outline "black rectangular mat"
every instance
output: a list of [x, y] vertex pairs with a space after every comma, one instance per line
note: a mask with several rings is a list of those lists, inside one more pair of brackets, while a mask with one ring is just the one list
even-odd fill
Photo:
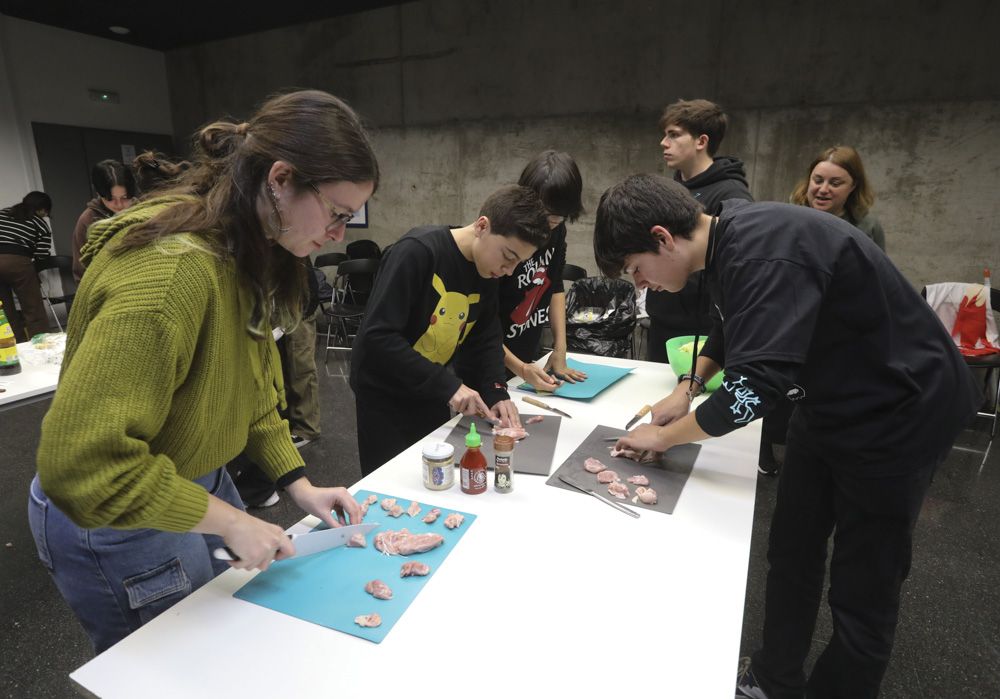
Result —
[[[524, 473], [536, 475], [548, 475], [553, 465], [555, 447], [562, 418], [558, 416], [544, 415], [541, 422], [524, 426], [530, 436], [516, 443], [512, 459], [515, 473]], [[488, 421], [478, 417], [463, 416], [446, 440], [455, 447], [455, 465], [457, 466], [465, 450], [465, 437], [469, 430], [471, 421], [475, 421], [477, 431], [482, 437], [481, 450], [486, 458], [488, 467], [492, 469], [494, 461], [492, 426]], [[522, 422], [532, 416], [524, 413], [521, 417]]]

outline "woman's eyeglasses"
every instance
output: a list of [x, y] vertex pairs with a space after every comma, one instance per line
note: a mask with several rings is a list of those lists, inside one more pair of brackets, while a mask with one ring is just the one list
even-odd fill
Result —
[[328, 210], [331, 220], [327, 227], [334, 228], [346, 225], [354, 216], [354, 212], [338, 212], [334, 204], [325, 197], [314, 183], [310, 182], [309, 186], [317, 196], [324, 207]]

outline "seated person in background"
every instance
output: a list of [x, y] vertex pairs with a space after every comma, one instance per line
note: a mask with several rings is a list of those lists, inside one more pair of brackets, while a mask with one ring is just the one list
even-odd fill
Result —
[[[0, 210], [0, 300], [17, 341], [22, 343], [37, 334], [48, 332], [48, 317], [34, 261], [46, 259], [51, 256], [52, 234], [46, 219], [52, 210], [52, 199], [43, 192], [34, 191], [27, 194], [21, 202]], [[19, 314], [15, 307], [15, 293], [21, 307]]]
[[[796, 402], [770, 531], [763, 645], [738, 681], [737, 697], [876, 697], [891, 653], [903, 583], [910, 569], [913, 530], [934, 471], [978, 408], [973, 378], [943, 325], [902, 274], [870, 239], [843, 220], [807, 208], [775, 203], [726, 202], [717, 218], [707, 215], [683, 187], [657, 175], [635, 175], [609, 189], [600, 199], [593, 244], [600, 268], [610, 276], [631, 273], [637, 285], [679, 290], [694, 271], [702, 271], [712, 304], [719, 309], [723, 326], [712, 332], [691, 376], [653, 408], [652, 424], [640, 426], [618, 441], [616, 448], [657, 451], [726, 434], [764, 415], [785, 396]], [[804, 671], [822, 595], [829, 537], [834, 533], [828, 594], [834, 632], [807, 679]], [[723, 384], [691, 414], [690, 402], [724, 366]]]
[[506, 392], [500, 325], [497, 318], [498, 278], [509, 274], [547, 242], [549, 232], [546, 211], [537, 194], [529, 188], [513, 185], [499, 189], [484, 202], [478, 218], [472, 224], [452, 230], [445, 226], [427, 226], [413, 229], [394, 244], [383, 260], [359, 331], [353, 345], [350, 380], [356, 399], [359, 458], [363, 475], [368, 474], [451, 418], [449, 408], [466, 415], [491, 415], [506, 425], [520, 426], [519, 413]]
[[[562, 274], [566, 259], [566, 221], [575, 221], [582, 212], [582, 179], [576, 163], [569, 154], [547, 149], [527, 163], [517, 184], [533, 189], [539, 196], [546, 210], [550, 234], [548, 243], [500, 281], [499, 311], [504, 347], [504, 363], [509, 376], [517, 375], [538, 389], [553, 391], [563, 379], [572, 382], [585, 380], [586, 374], [568, 367], [566, 361], [566, 305]], [[540, 355], [542, 329], [548, 320], [553, 336], [553, 350], [544, 368], [532, 364]]]
[[[262, 569], [294, 553], [294, 545], [279, 527], [246, 514], [224, 465], [244, 450], [301, 508], [333, 527], [360, 520], [360, 507], [344, 488], [316, 488], [305, 475], [303, 461], [278, 410], [278, 360], [270, 320], [291, 328], [300, 319], [306, 294], [306, 269], [300, 260], [330, 240], [342, 240], [347, 219], [369, 199], [378, 181], [378, 166], [369, 140], [354, 110], [331, 94], [312, 90], [287, 93], [267, 100], [248, 123], [214, 122], [199, 132], [197, 161], [172, 190], [91, 227], [82, 253], [87, 269], [77, 295], [58, 387], [42, 426], [36, 476], [30, 486], [29, 521], [40, 558], [100, 653], [229, 567]], [[230, 564], [213, 558], [211, 551], [225, 543], [240, 559]]]
[[[729, 199], [754, 200], [749, 190], [743, 164], [738, 158], [716, 155], [726, 133], [729, 118], [718, 104], [702, 99], [677, 101], [666, 107], [658, 125], [665, 135], [660, 144], [665, 164], [675, 171], [674, 180], [684, 186], [711, 216], [717, 214], [723, 201]], [[646, 296], [646, 311], [650, 320], [646, 357], [647, 361], [668, 362], [665, 343], [673, 337], [708, 333], [712, 323], [706, 298], [701, 300], [702, 306], [697, 306], [697, 281], [700, 274], [693, 274], [684, 288], [675, 293], [650, 288]]]
[[810, 164], [805, 178], [797, 184], [790, 197], [790, 203], [810, 207], [827, 212], [844, 219], [866, 234], [884, 251], [885, 247], [885, 235], [879, 220], [869, 211], [875, 200], [875, 195], [868, 181], [860, 155], [853, 147], [840, 145], [825, 149]]
[[78, 283], [81, 279], [85, 269], [80, 260], [80, 251], [87, 238], [87, 228], [96, 221], [108, 218], [131, 206], [137, 194], [134, 178], [131, 170], [117, 160], [108, 159], [97, 163], [91, 171], [91, 183], [96, 196], [88, 202], [85, 209], [79, 217], [74, 229], [72, 240], [73, 274]]

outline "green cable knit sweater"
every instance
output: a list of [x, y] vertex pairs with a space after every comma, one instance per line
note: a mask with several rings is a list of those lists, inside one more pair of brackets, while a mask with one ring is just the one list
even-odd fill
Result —
[[244, 450], [275, 479], [304, 464], [291, 441], [287, 423], [279, 417], [280, 367], [274, 340], [256, 341], [247, 332], [252, 296], [239, 282], [233, 260], [219, 258], [199, 247], [197, 235], [183, 234], [119, 255], [110, 254], [114, 236], [129, 226], [151, 217], [176, 200], [160, 199], [141, 204], [91, 227], [82, 258], [89, 266], [75, 298], [59, 385], [43, 424], [37, 464], [41, 485], [51, 501], [80, 527], [149, 528], [187, 532], [201, 520], [207, 510], [207, 491], [191, 481], [221, 467]]

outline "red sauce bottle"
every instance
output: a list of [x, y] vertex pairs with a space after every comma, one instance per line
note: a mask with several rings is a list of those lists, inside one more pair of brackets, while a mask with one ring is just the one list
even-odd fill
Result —
[[485, 457], [480, 450], [481, 438], [476, 430], [475, 423], [471, 423], [469, 432], [466, 437], [466, 444], [467, 448], [460, 462], [461, 491], [468, 494], [481, 494], [487, 490], [487, 465]]

